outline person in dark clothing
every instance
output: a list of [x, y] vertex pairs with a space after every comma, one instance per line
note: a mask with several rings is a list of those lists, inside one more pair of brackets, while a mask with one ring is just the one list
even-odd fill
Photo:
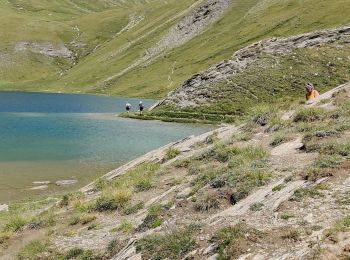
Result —
[[139, 110], [140, 116], [143, 115], [144, 106], [142, 101], [140, 101], [139, 104]]
[[126, 109], [127, 113], [129, 113], [131, 108], [131, 104], [130, 103], [126, 103]]

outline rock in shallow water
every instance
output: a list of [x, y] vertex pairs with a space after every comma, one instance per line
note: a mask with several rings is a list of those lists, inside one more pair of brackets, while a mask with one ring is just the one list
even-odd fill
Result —
[[50, 181], [35, 181], [31, 183], [34, 185], [47, 185], [51, 183]]
[[61, 181], [57, 181], [54, 183], [58, 186], [72, 185], [77, 183], [77, 180], [59, 180]]
[[36, 186], [29, 189], [30, 190], [43, 190], [48, 188], [48, 185], [39, 185], [41, 186]]

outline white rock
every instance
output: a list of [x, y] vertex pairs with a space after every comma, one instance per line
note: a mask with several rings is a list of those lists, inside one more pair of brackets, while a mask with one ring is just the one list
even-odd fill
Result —
[[39, 185], [41, 186], [36, 186], [29, 189], [30, 190], [43, 190], [48, 188], [48, 185]]
[[217, 259], [219, 255], [217, 254], [215, 254], [206, 259], [209, 260], [216, 260]]
[[189, 196], [192, 190], [190, 187], [188, 187], [186, 188], [180, 192], [175, 196], [178, 198], [185, 198]]
[[208, 247], [203, 251], [203, 255], [208, 255], [214, 251], [215, 247], [215, 245], [214, 244], [210, 244], [212, 245], [208, 245], [210, 246]]
[[50, 181], [35, 181], [31, 183], [34, 185], [47, 185], [51, 183]]
[[297, 153], [298, 151], [303, 145], [301, 138], [299, 138], [291, 142], [285, 143], [282, 144], [276, 147], [271, 151], [271, 155], [276, 156], [286, 155], [293, 154]]
[[185, 147], [181, 149], [181, 152], [190, 152], [192, 149], [188, 147]]
[[59, 180], [61, 181], [57, 181], [54, 183], [58, 186], [72, 185], [77, 183], [77, 180]]
[[6, 204], [0, 204], [0, 212], [4, 211], [8, 211], [9, 209], [8, 205]]

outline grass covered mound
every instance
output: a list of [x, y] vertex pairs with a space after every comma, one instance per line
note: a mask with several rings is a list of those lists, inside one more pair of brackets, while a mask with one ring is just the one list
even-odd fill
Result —
[[304, 87], [307, 82], [313, 82], [316, 88], [321, 94], [326, 91], [350, 80], [349, 73], [349, 63], [347, 58], [350, 54], [350, 45], [336, 42], [317, 47], [301, 49], [295, 49], [290, 53], [274, 55], [265, 54], [241, 72], [236, 73], [226, 81], [215, 83], [206, 87], [205, 91], [208, 102], [195, 107], [188, 107], [180, 108], [176, 106], [162, 105], [145, 116], [158, 117], [164, 120], [171, 120], [169, 119], [189, 121], [234, 122], [240, 119], [253, 115], [257, 107], [266, 107], [285, 108], [294, 102], [305, 100], [305, 92]]

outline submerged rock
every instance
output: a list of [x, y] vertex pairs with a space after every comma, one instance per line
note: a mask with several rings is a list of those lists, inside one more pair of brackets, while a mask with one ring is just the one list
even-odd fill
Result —
[[35, 181], [31, 183], [34, 185], [47, 185], [51, 183], [50, 181]]
[[29, 189], [30, 190], [43, 190], [48, 188], [48, 185], [39, 185], [41, 186], [36, 186]]
[[77, 183], [77, 180], [59, 180], [61, 181], [57, 181], [54, 183], [58, 186], [61, 186], [72, 185]]

